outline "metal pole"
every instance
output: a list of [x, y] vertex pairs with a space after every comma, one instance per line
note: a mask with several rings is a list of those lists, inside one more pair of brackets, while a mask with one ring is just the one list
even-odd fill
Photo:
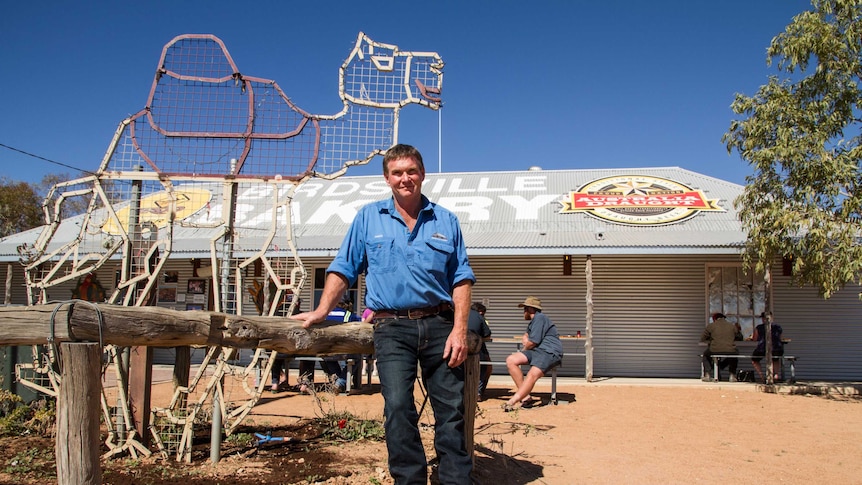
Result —
[[[227, 212], [226, 229], [222, 242], [221, 266], [219, 276], [221, 289], [220, 294], [215, 296], [219, 299], [219, 311], [229, 314], [236, 314], [235, 289], [231, 292], [230, 283], [230, 277], [233, 245], [237, 190], [237, 184], [233, 182], [225, 182], [225, 204], [228, 208]], [[220, 456], [220, 452], [222, 429], [222, 424], [218, 386], [215, 387], [213, 395], [213, 415], [211, 429], [211, 463], [218, 463]], [[231, 158], [231, 174], [235, 172], [237, 160]]]
[[[125, 270], [125, 280], [132, 279], [132, 273], [135, 269], [135, 260], [138, 256], [134, 254], [135, 243], [140, 237], [140, 206], [142, 191], [142, 180], [133, 180], [127, 231], [128, 237], [124, 264]], [[130, 355], [131, 351], [130, 347], [122, 347], [117, 353], [119, 373], [123, 392], [128, 397], [129, 390], [128, 383], [129, 383]], [[116, 424], [117, 433], [120, 440], [125, 440], [127, 427], [132, 423], [125, 423], [123, 413], [119, 413]], [[132, 302], [136, 297], [136, 290], [127, 286], [124, 300], [128, 305], [129, 299], [128, 292], [132, 292]], [[135, 171], [142, 172], [144, 166], [136, 165]], [[117, 409], [122, 409], [122, 402], [118, 396]]]
[[222, 418], [220, 406], [220, 402], [218, 390], [216, 389], [213, 395], [213, 412], [211, 434], [211, 450], [210, 459], [213, 464], [219, 463], [220, 458], [220, 449], [222, 438]]
[[586, 335], [585, 350], [585, 378], [588, 382], [592, 382], [593, 372], [593, 353], [592, 336], [594, 308], [593, 299], [594, 284], [593, 280], [592, 259], [591, 255], [587, 255], [585, 266], [586, 292], [586, 304], [585, 331]]
[[438, 173], [442, 173], [442, 105], [438, 110]]

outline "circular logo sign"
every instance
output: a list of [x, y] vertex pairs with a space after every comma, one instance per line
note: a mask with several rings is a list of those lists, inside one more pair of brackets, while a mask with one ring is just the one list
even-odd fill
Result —
[[595, 180], [585, 184], [576, 191], [568, 194], [560, 202], [562, 206], [560, 213], [569, 213], [582, 212], [600, 219], [623, 224], [640, 225], [657, 225], [675, 223], [688, 219], [701, 211], [725, 211], [717, 205], [717, 199], [707, 199], [704, 193], [677, 182], [666, 179], [649, 176], [631, 175], [621, 175]]

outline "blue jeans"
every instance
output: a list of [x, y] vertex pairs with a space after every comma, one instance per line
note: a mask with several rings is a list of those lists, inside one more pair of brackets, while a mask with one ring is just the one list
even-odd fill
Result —
[[343, 389], [346, 389], [346, 367], [341, 361], [329, 360], [324, 359], [321, 363], [321, 366], [327, 374], [329, 379], [332, 379], [332, 376], [335, 376], [335, 384]]
[[467, 454], [465, 442], [464, 401], [464, 365], [452, 369], [442, 358], [446, 341], [453, 327], [453, 323], [440, 315], [421, 319], [375, 319], [374, 342], [375, 356], [384, 402], [384, 421], [390, 473], [398, 485], [427, 484], [427, 462], [418, 427], [419, 417], [414, 399], [414, 384], [417, 377], [417, 364], [421, 369], [423, 379], [435, 417], [435, 448], [439, 462], [438, 475], [441, 484], [471, 484], [472, 457]]

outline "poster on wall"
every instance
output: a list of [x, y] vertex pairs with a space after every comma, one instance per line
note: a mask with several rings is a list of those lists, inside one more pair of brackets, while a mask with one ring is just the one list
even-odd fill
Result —
[[177, 287], [162, 287], [158, 289], [158, 301], [161, 303], [171, 303], [176, 302], [177, 298]]
[[187, 293], [195, 295], [200, 294], [205, 294], [206, 290], [206, 280], [198, 279], [189, 279], [187, 286]]

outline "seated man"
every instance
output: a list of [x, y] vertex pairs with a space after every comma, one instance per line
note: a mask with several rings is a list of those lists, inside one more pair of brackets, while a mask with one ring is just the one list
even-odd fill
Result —
[[[752, 364], [759, 378], [760, 382], [766, 382], [762, 368], [761, 361], [766, 353], [766, 325], [769, 314], [764, 312], [759, 315], [763, 322], [755, 327], [753, 338], [757, 343], [756, 347], [752, 353]], [[781, 326], [773, 322], [771, 323], [771, 338], [773, 362], [773, 380], [777, 381], [780, 377], [777, 370], [781, 368], [781, 361], [780, 357], [784, 355], [783, 330]]]
[[[713, 369], [712, 354], [739, 354], [735, 342], [743, 339], [739, 325], [735, 325], [729, 322], [723, 313], [714, 313], [712, 317], [713, 322], [706, 326], [699, 341], [707, 343], [707, 348], [703, 354], [703, 365], [706, 373], [702, 377], [702, 381], [712, 381]], [[734, 357], [718, 359], [719, 370], [729, 366], [730, 377], [729, 382], [735, 382], [738, 359]]]
[[[524, 320], [530, 320], [526, 332], [522, 337], [522, 349], [510, 355], [506, 360], [507, 368], [517, 388], [516, 392], [503, 406], [504, 411], [508, 412], [514, 410], [517, 404], [521, 407], [531, 407], [534, 401], [530, 394], [535, 384], [548, 371], [561, 363], [563, 351], [562, 344], [555, 326], [551, 320], [542, 312], [541, 300], [530, 295], [518, 306], [524, 308]], [[525, 378], [520, 366], [526, 364], [531, 364]]]

